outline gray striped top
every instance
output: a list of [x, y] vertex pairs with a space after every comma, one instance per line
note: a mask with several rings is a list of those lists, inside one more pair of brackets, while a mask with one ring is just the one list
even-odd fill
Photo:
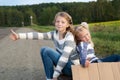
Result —
[[[78, 57], [77, 60], [79, 58], [77, 53], [76, 52], [76, 44], [75, 43], [73, 34], [71, 32], [67, 32], [64, 38], [65, 39], [59, 40], [59, 33], [56, 31], [50, 31], [52, 32], [42, 33], [36, 32], [22, 33], [18, 33], [20, 39], [45, 39], [45, 40], [49, 39], [53, 40], [55, 46], [57, 51], [61, 54], [61, 58], [60, 56], [57, 66], [55, 68], [54, 72], [53, 77], [58, 77], [60, 74], [62, 70], [70, 58], [70, 60], [76, 60], [76, 55]], [[75, 64], [74, 62], [73, 64]]]

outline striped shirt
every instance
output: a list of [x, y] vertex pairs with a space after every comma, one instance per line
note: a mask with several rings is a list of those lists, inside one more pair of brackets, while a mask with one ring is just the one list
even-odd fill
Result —
[[48, 39], [53, 40], [56, 50], [61, 54], [61, 57], [60, 57], [56, 67], [55, 68], [54, 72], [53, 77], [58, 77], [60, 74], [62, 70], [70, 58], [71, 59], [72, 59], [72, 55], [76, 54], [75, 47], [76, 49], [76, 44], [75, 43], [73, 34], [71, 32], [67, 32], [64, 38], [65, 39], [59, 40], [59, 33], [56, 31], [50, 31], [52, 32], [42, 33], [36, 32], [22, 33], [18, 33], [20, 39], [46, 39], [47, 40]]
[[77, 47], [77, 51], [78, 51], [80, 58], [79, 56], [80, 60], [80, 63], [84, 68], [85, 64], [87, 58], [90, 62], [91, 63], [94, 61], [98, 60], [98, 59], [95, 55], [94, 49], [90, 43], [84, 42], [80, 42]]

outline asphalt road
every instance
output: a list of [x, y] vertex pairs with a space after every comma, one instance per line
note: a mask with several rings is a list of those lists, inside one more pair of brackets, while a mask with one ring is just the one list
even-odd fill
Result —
[[[0, 80], [45, 80], [45, 75], [44, 73], [43, 66], [40, 55], [40, 48], [43, 46], [47, 46], [55, 48], [54, 47], [52, 41], [46, 40], [20, 40], [14, 41], [9, 38], [10, 30], [12, 28], [3, 28], [1, 29], [0, 30]], [[17, 32], [29, 32], [33, 31], [32, 29], [28, 28], [13, 28]]]

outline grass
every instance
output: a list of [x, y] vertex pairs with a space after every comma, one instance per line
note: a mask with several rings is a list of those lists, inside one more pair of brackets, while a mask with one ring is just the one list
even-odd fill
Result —
[[120, 45], [119, 47], [120, 43], [120, 33], [119, 35], [120, 29], [120, 21], [112, 21], [108, 22], [104, 22], [96, 23], [91, 23], [90, 25], [90, 29], [94, 44], [95, 44], [95, 50], [96, 54], [102, 57], [103, 56], [105, 56], [113, 54], [120, 54]]
[[55, 30], [54, 26], [42, 26], [34, 25], [29, 27], [31, 27], [31, 28], [39, 32], [47, 32], [53, 30]]
[[[119, 35], [120, 29], [120, 21], [108, 21], [110, 22], [105, 22], [93, 23], [89, 23], [91, 33], [93, 41], [95, 46], [95, 50], [96, 54], [100, 57], [107, 56], [113, 54], [120, 54], [120, 33]], [[32, 28], [38, 31], [43, 32], [47, 32], [55, 29], [54, 26], [42, 26], [34, 25], [30, 28]]]

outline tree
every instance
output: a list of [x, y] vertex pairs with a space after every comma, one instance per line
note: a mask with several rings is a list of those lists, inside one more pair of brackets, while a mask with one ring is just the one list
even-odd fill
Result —
[[40, 24], [43, 25], [51, 25], [53, 20], [56, 13], [57, 12], [60, 10], [55, 6], [53, 6], [51, 7], [43, 8], [43, 10], [40, 16], [41, 16]]
[[33, 18], [33, 23], [37, 22], [36, 21], [36, 16], [33, 12], [31, 8], [28, 8], [24, 13], [24, 25], [27, 26], [31, 25], [31, 21], [30, 16], [34, 17]]
[[16, 10], [12, 10], [11, 15], [11, 26], [17, 26], [15, 27], [22, 26], [23, 16], [21, 12], [15, 9]]
[[4, 26], [5, 22], [4, 17], [4, 10], [2, 8], [0, 11], [0, 26]]
[[112, 0], [112, 3], [115, 10], [114, 13], [115, 11], [115, 15], [113, 15], [117, 18], [115, 19], [120, 19], [120, 0]]
[[4, 16], [5, 22], [4, 26], [12, 26], [11, 23], [11, 15], [12, 9], [8, 8], [9, 9], [4, 10]]

